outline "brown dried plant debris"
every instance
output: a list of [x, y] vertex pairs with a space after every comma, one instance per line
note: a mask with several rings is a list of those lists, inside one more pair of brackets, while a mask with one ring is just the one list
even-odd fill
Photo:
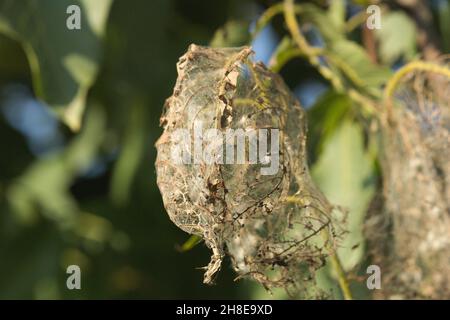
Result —
[[[335, 242], [335, 232], [331, 224], [331, 206], [311, 181], [306, 160], [306, 123], [305, 112], [279, 76], [271, 72], [261, 63], [255, 63], [250, 60], [253, 51], [248, 47], [216, 49], [192, 45], [177, 63], [178, 77], [173, 94], [165, 103], [161, 121], [164, 131], [156, 144], [158, 153], [156, 163], [158, 185], [167, 211], [171, 220], [184, 231], [201, 236], [212, 251], [212, 257], [204, 276], [204, 283], [212, 283], [226, 253], [230, 256], [234, 268], [239, 275], [251, 277], [269, 289], [273, 287], [282, 287], [289, 291], [299, 289], [303, 282], [314, 279], [314, 271], [321, 267], [329, 253], [324, 242]], [[170, 156], [174, 141], [173, 136], [177, 129], [186, 129], [193, 135], [195, 126], [199, 123], [203, 130], [214, 128], [224, 132], [228, 129], [241, 130], [279, 129], [279, 165], [275, 174], [263, 175], [260, 170], [267, 164], [251, 164], [247, 161], [243, 164], [198, 163], [176, 164]], [[219, 155], [224, 142], [221, 138], [209, 143]], [[193, 152], [192, 144], [188, 143], [183, 146], [183, 151], [190, 157]], [[321, 232], [328, 234], [324, 241]]]

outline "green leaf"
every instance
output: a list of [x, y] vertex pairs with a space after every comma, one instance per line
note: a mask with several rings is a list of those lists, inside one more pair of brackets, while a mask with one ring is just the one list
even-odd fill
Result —
[[122, 148], [113, 170], [110, 187], [110, 196], [113, 203], [118, 206], [124, 206], [129, 200], [132, 193], [132, 185], [143, 156], [145, 150], [146, 138], [146, 133], [147, 119], [145, 101], [138, 97], [134, 97], [135, 101], [130, 101], [129, 106], [128, 115], [125, 115], [128, 119], [122, 139]]
[[182, 252], [190, 251], [192, 249], [198, 244], [202, 242], [203, 239], [199, 236], [195, 235], [191, 235], [188, 240], [187, 240], [179, 247], [179, 251]]
[[324, 143], [331, 137], [342, 122], [344, 118], [348, 113], [351, 107], [351, 100], [347, 95], [339, 94], [334, 91], [328, 91], [327, 93], [320, 97], [313, 107], [308, 110], [309, 137], [308, 144], [309, 154], [315, 157], [319, 156], [323, 149]]
[[372, 63], [365, 50], [361, 46], [354, 42], [346, 39], [331, 42], [327, 55], [332, 61], [346, 76], [351, 81], [356, 85], [362, 88], [364, 88], [370, 91], [372, 88], [381, 86], [391, 76], [391, 71], [386, 67], [379, 66]]
[[[336, 4], [335, 7], [330, 9], [334, 10], [329, 12], [323, 10], [315, 5], [306, 3], [307, 4], [302, 5], [302, 14], [301, 16], [304, 21], [309, 22], [315, 25], [319, 30], [325, 41], [333, 41], [344, 38], [344, 34], [343, 27], [341, 31], [339, 24], [340, 16], [339, 9]], [[334, 16], [330, 18], [329, 14]]]
[[37, 217], [37, 213], [42, 211], [43, 215], [65, 226], [72, 224], [74, 218], [79, 212], [78, 203], [71, 193], [70, 188], [74, 178], [87, 169], [91, 165], [104, 137], [106, 117], [103, 108], [97, 105], [91, 105], [86, 114], [86, 121], [82, 129], [64, 150], [49, 155], [32, 163], [30, 167], [26, 169], [24, 173], [13, 181], [7, 190], [7, 197], [9, 204], [20, 220], [26, 223], [33, 223]]
[[338, 250], [338, 254], [346, 270], [354, 269], [360, 263], [364, 252], [364, 244], [362, 231], [364, 216], [375, 190], [374, 174], [374, 166], [373, 161], [364, 148], [363, 131], [359, 124], [346, 120], [341, 125], [326, 142], [324, 149], [319, 159], [312, 168], [312, 177], [333, 205], [338, 205], [348, 209], [347, 220], [344, 227], [348, 232], [344, 237]]
[[277, 47], [273, 53], [271, 58], [269, 62], [269, 67], [271, 71], [275, 72], [279, 72], [288, 61], [294, 57], [298, 56], [300, 52], [295, 45], [291, 38], [286, 35], [279, 43]]
[[384, 84], [391, 74], [390, 70], [386, 67], [379, 66], [371, 62], [364, 48], [356, 43], [345, 38], [345, 19], [345, 4], [340, 1], [333, 1], [328, 12], [327, 12], [312, 4], [306, 4], [302, 6], [303, 10], [302, 17], [305, 21], [310, 22], [317, 27], [326, 43], [325, 54], [329, 61], [332, 69], [337, 68], [342, 72], [345, 77], [357, 86], [366, 90], [370, 93], [377, 94], [374, 88]]
[[333, 0], [335, 1], [331, 1], [328, 11], [328, 15], [331, 22], [332, 21], [339, 29], [339, 31], [343, 31], [344, 26], [345, 24], [346, 4], [344, 0]]
[[389, 12], [382, 15], [382, 29], [377, 29], [375, 34], [380, 44], [380, 57], [384, 63], [391, 64], [401, 57], [406, 59], [410, 59], [414, 56], [416, 49], [416, 31], [414, 23], [405, 13], [397, 11], [393, 12]]
[[[36, 95], [50, 105], [73, 130], [79, 129], [88, 90], [93, 83], [98, 72], [101, 53], [101, 38], [106, 24], [107, 16], [112, 0], [98, 0], [94, 1], [78, 0], [24, 0], [20, 1], [10, 0], [0, 0], [0, 32], [5, 34], [20, 42], [27, 56], [31, 71]], [[66, 19], [71, 15], [66, 13], [67, 7], [71, 5], [78, 5], [81, 9], [81, 30], [69, 30], [66, 25]]]

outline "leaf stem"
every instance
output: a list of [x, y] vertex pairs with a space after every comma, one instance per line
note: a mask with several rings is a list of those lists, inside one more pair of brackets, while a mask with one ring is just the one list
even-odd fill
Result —
[[[254, 31], [252, 33], [252, 39], [254, 39], [259, 33], [276, 15], [281, 14], [283, 13], [284, 9], [284, 3], [280, 2], [269, 7], [260, 17], [256, 22]], [[298, 14], [299, 13], [303, 12], [303, 8], [299, 5], [294, 5], [294, 12]]]
[[348, 33], [352, 32], [356, 28], [367, 20], [367, 13], [363, 10], [362, 10], [350, 18], [347, 22], [345, 26], [345, 31]]
[[444, 66], [433, 63], [421, 61], [414, 61], [407, 64], [398, 70], [388, 81], [384, 91], [384, 96], [385, 104], [390, 110], [391, 106], [391, 100], [395, 90], [399, 83], [401, 79], [409, 73], [415, 71], [426, 71], [443, 75], [450, 79], [450, 69]]
[[[319, 51], [314, 47], [310, 46], [302, 34], [296, 18], [295, 11], [294, 0], [284, 0], [284, 16], [287, 27], [294, 41], [303, 55], [307, 57], [312, 66], [316, 67], [319, 72], [325, 79], [329, 81], [337, 92], [342, 92], [346, 89], [340, 77], [334, 73], [331, 69], [321, 62], [319, 58], [321, 53], [325, 53], [325, 50]], [[369, 114], [375, 113], [377, 109], [376, 104], [370, 99], [366, 97], [353, 88], [347, 88], [347, 92], [352, 100], [364, 107]], [[299, 55], [298, 51], [295, 55]]]
[[345, 300], [351, 300], [353, 299], [347, 278], [341, 262], [339, 258], [335, 249], [332, 245], [330, 239], [329, 234], [325, 228], [322, 233], [324, 240], [330, 252], [330, 259], [332, 267], [336, 273], [341, 290]]

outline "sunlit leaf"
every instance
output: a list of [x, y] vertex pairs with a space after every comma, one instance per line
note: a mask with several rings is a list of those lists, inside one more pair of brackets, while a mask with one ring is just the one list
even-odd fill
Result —
[[183, 243], [180, 247], [179, 250], [182, 252], [190, 251], [193, 248], [198, 244], [202, 242], [202, 238], [199, 236], [195, 235], [191, 235], [188, 239], [188, 240]]
[[328, 140], [324, 146], [324, 150], [319, 159], [312, 168], [313, 178], [327, 197], [334, 205], [338, 205], [348, 210], [348, 217], [344, 227], [348, 232], [344, 237], [338, 250], [338, 254], [345, 269], [349, 270], [353, 268], [361, 261], [364, 251], [364, 244], [362, 230], [364, 216], [375, 190], [374, 179], [374, 168], [373, 161], [364, 148], [363, 131], [358, 124], [345, 120]]
[[346, 10], [346, 1], [342, 0], [335, 0], [330, 2], [330, 5], [328, 11], [328, 15], [331, 21], [338, 27], [340, 31], [342, 31], [344, 27]]
[[41, 212], [50, 219], [58, 222], [62, 225], [70, 225], [73, 221], [74, 216], [78, 213], [78, 204], [71, 194], [69, 189], [73, 179], [91, 165], [103, 137], [105, 115], [99, 106], [89, 108], [86, 118], [86, 124], [66, 149], [35, 162], [7, 188], [8, 201], [20, 219], [29, 223], [33, 222], [38, 212]]
[[[320, 32], [321, 36], [327, 41], [335, 41], [344, 37], [343, 30], [340, 30], [339, 22], [341, 18], [341, 8], [339, 8], [339, 4], [333, 4], [332, 11], [328, 12], [320, 8], [315, 5], [306, 3], [307, 4], [302, 5], [303, 10], [301, 16], [305, 21], [310, 22], [316, 26]], [[334, 17], [330, 19], [329, 13]]]
[[146, 132], [145, 128], [147, 124], [146, 117], [146, 109], [143, 101], [138, 98], [136, 98], [134, 102], [130, 102], [130, 110], [127, 115], [128, 119], [123, 138], [122, 145], [123, 146], [115, 165], [111, 182], [111, 189], [110, 193], [112, 202], [116, 205], [121, 206], [127, 203], [131, 195], [132, 183], [141, 160], [145, 149], [146, 136]]
[[308, 111], [309, 134], [308, 147], [311, 157], [317, 157], [322, 152], [324, 144], [334, 133], [337, 128], [338, 128], [351, 107], [351, 99], [346, 95], [342, 94], [338, 94], [333, 91], [329, 91], [321, 97], [318, 100]]
[[416, 32], [414, 23], [405, 13], [396, 11], [394, 12], [389, 12], [382, 15], [382, 29], [376, 29], [376, 36], [380, 44], [380, 57], [384, 63], [392, 64], [396, 60], [401, 57], [407, 59], [411, 59], [415, 53], [416, 39]]
[[382, 85], [388, 79], [391, 74], [390, 70], [385, 67], [376, 65], [370, 61], [370, 59], [363, 47], [352, 41], [342, 39], [330, 43], [330, 49], [328, 55], [333, 63], [342, 70], [346, 77], [357, 86], [368, 89]]

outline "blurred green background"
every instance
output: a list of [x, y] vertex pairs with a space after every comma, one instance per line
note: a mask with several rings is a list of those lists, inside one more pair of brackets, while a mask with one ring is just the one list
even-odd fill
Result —
[[[261, 288], [246, 280], [235, 282], [229, 261], [225, 262], [215, 286], [203, 286], [201, 268], [209, 262], [210, 251], [202, 244], [182, 253], [179, 247], [190, 237], [171, 223], [164, 209], [156, 184], [154, 143], [160, 134], [159, 118], [164, 100], [171, 95], [176, 78], [176, 62], [191, 43], [220, 46], [252, 43], [256, 59], [267, 63], [286, 31], [282, 17], [277, 17], [251, 41], [249, 32], [262, 12], [277, 1], [143, 0], [0, 0], [0, 298], [53, 299], [78, 298], [270, 298]], [[334, 92], [326, 81], [304, 59], [298, 58], [289, 62], [280, 72], [310, 114], [310, 156], [314, 178], [330, 200], [349, 209], [349, 235], [340, 254], [346, 268], [356, 273], [365, 262], [362, 221], [372, 198], [379, 188], [379, 176], [373, 148], [365, 133], [371, 124], [359, 121], [359, 113], [345, 94]], [[376, 64], [385, 74], [420, 54], [414, 21], [402, 4], [390, 3], [378, 50], [380, 61]], [[450, 34], [449, 1], [429, 1], [428, 8], [432, 16], [433, 34], [448, 53]], [[370, 1], [332, 1], [341, 4], [329, 6], [327, 1], [301, 1], [330, 12], [330, 17], [342, 15], [346, 21], [364, 9]], [[66, 285], [66, 267], [72, 264], [80, 265], [82, 271], [81, 290], [67, 290]], [[81, 30], [68, 30], [66, 9], [71, 3], [81, 6]], [[354, 28], [346, 35], [364, 48], [364, 39], [359, 28]], [[320, 33], [313, 28], [307, 31], [310, 42], [321, 45]], [[326, 274], [320, 281], [327, 287], [336, 287]], [[356, 61], [364, 69], [368, 58]]]

